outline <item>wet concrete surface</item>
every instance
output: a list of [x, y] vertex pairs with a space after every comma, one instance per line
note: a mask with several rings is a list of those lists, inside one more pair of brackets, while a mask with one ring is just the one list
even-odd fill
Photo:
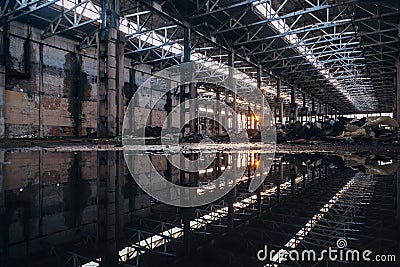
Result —
[[[286, 153], [317, 152], [344, 153], [357, 153], [380, 154], [385, 154], [395, 156], [400, 152], [400, 143], [394, 142], [378, 142], [370, 141], [348, 144], [338, 141], [327, 142], [325, 141], [307, 141], [309, 142], [294, 143], [276, 144], [276, 152]], [[54, 149], [53, 150], [65, 151], [114, 150], [122, 150], [122, 143], [120, 138], [106, 139], [93, 139], [84, 138], [80, 139], [53, 140], [35, 139], [20, 139], [0, 140], [0, 148], [8, 150], [22, 149], [27, 150]], [[149, 138], [149, 144], [154, 143], [154, 146], [158, 144], [159, 140], [155, 138]]]
[[[163, 204], [150, 197], [140, 189], [127, 171], [121, 149], [116, 141], [101, 144], [56, 142], [36, 143], [40, 146], [22, 148], [10, 147], [1, 151], [0, 184], [1, 266], [205, 266], [264, 266], [272, 261], [259, 261], [255, 254], [266, 245], [271, 249], [281, 250], [293, 237], [300, 242], [294, 247], [300, 251], [313, 248], [317, 251], [330, 246], [334, 247], [338, 238], [345, 238], [350, 249], [370, 249], [375, 253], [399, 255], [398, 190], [399, 160], [396, 146], [380, 145], [375, 147], [380, 153], [370, 153], [372, 147], [359, 144], [339, 147], [331, 144], [320, 144], [317, 149], [312, 145], [279, 145], [271, 171], [263, 170], [267, 178], [256, 192], [248, 192], [249, 183], [260, 166], [259, 161], [261, 150], [243, 154], [238, 162], [246, 168], [243, 176], [237, 179], [237, 186], [225, 196], [210, 204], [193, 208], [179, 208]], [[157, 172], [174, 183], [183, 184], [187, 182], [179, 169], [170, 165], [162, 152], [147, 152]], [[212, 165], [197, 174], [195, 181], [201, 183], [214, 180], [230, 165], [230, 151], [217, 152]], [[279, 265], [284, 266], [393, 266], [397, 264], [388, 262], [380, 265], [363, 262], [332, 262], [325, 259], [317, 262], [295, 262], [290, 259]], [[362, 153], [349, 153], [357, 145]], [[311, 226], [306, 223], [315, 218]]]

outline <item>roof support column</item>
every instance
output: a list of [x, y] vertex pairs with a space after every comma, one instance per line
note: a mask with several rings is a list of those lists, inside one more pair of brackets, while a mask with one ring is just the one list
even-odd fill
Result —
[[97, 47], [98, 55], [98, 114], [99, 118], [98, 125], [98, 136], [108, 135], [115, 136], [122, 134], [123, 110], [123, 95], [122, 95], [124, 83], [124, 36], [119, 30], [119, 19], [120, 15], [119, 0], [101, 0], [101, 14], [102, 22], [98, 37]]
[[[275, 124], [280, 123], [282, 124], [283, 122], [283, 102], [281, 98], [281, 79], [279, 78], [277, 78], [277, 93], [275, 103]], [[279, 119], [276, 118], [278, 117]]]
[[292, 123], [296, 122], [298, 115], [296, 99], [296, 90], [294, 86], [292, 86], [291, 89], [291, 98], [290, 109], [290, 113], [289, 120], [290, 118], [290, 123]]
[[[180, 125], [186, 125], [186, 114], [189, 113], [189, 117], [196, 118], [189, 121], [189, 131], [194, 134], [198, 133], [198, 108], [196, 104], [193, 108], [190, 104], [188, 109], [184, 103], [188, 99], [193, 99], [197, 97], [197, 88], [191, 83], [188, 84], [182, 84], [180, 87], [180, 95], [181, 93], [180, 101], [181, 105], [180, 112]], [[190, 230], [190, 222], [194, 216], [194, 208], [186, 208], [184, 207], [179, 209], [179, 213], [183, 223], [183, 230], [184, 234], [183, 241], [185, 249], [183, 254], [188, 256], [191, 252], [191, 246], [192, 234]], [[182, 169], [186, 167], [186, 163], [182, 157], [180, 163], [181, 169], [179, 170], [180, 174], [180, 181], [181, 185], [192, 186], [196, 186], [198, 182], [198, 173], [192, 172], [187, 172]], [[183, 63], [190, 62], [191, 58], [191, 47], [190, 38], [191, 34], [189, 25], [185, 25], [184, 30], [184, 40]], [[188, 156], [190, 160], [197, 160], [199, 155], [192, 153]], [[188, 72], [182, 75], [193, 75], [190, 69]], [[186, 80], [190, 80], [190, 77], [182, 77]]]
[[[228, 95], [230, 94], [229, 91], [230, 90], [232, 95], [233, 95], [232, 109], [236, 112], [236, 94], [237, 92], [236, 83], [234, 79], [233, 66], [234, 68], [234, 54], [231, 50], [228, 53], [228, 59], [229, 73], [229, 77], [228, 79], [229, 83], [225, 85], [225, 104], [228, 105], [230, 104]], [[235, 114], [231, 114], [230, 119], [231, 117], [232, 123], [232, 127], [235, 133], [237, 133], [237, 119], [235, 120], [234, 118]], [[225, 108], [225, 112], [228, 112], [227, 108], [226, 110]], [[228, 115], [224, 117], [228, 118]], [[225, 120], [225, 125], [227, 125], [226, 122]]]
[[322, 105], [322, 103], [323, 102], [319, 101], [318, 105], [317, 120], [319, 121], [323, 121]]
[[[0, 138], [4, 138], [5, 136], [5, 120], [4, 116], [5, 108], [4, 96], [5, 92], [6, 80], [5, 82], [6, 76], [5, 55], [6, 55], [5, 40], [5, 34], [3, 31], [0, 36]], [[4, 30], [1, 26], [0, 30]]]
[[[255, 107], [255, 110], [260, 113], [261, 117], [258, 118], [258, 122], [257, 119], [258, 114], [254, 114], [254, 128], [256, 129], [260, 127], [257, 127], [257, 123], [259, 126], [259, 121], [264, 121], [264, 114], [263, 109], [265, 105], [265, 97], [263, 94], [263, 96], [259, 103], [254, 103]], [[261, 90], [262, 84], [262, 68], [260, 65], [257, 69], [257, 87], [259, 91], [263, 91]], [[257, 105], [260, 105], [260, 107], [258, 110]], [[276, 121], [276, 118], [275, 119]]]
[[315, 98], [312, 97], [311, 110], [310, 114], [311, 116], [310, 120], [311, 122], [315, 122], [316, 120], [316, 115]]
[[302, 103], [303, 105], [301, 111], [301, 123], [303, 123], [307, 121], [308, 117], [307, 114], [308, 116], [308, 108], [306, 106], [306, 95], [303, 91], [302, 96]]
[[397, 72], [396, 79], [396, 95], [395, 112], [395, 116], [396, 120], [400, 123], [400, 58], [397, 58], [396, 63]]
[[328, 119], [329, 114], [329, 110], [328, 112], [329, 107], [326, 103], [325, 105], [325, 119]]

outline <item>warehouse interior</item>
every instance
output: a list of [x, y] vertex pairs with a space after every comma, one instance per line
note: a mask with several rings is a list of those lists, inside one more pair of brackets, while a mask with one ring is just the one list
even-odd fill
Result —
[[[400, 2], [396, 0], [0, 0], [0, 266], [284, 266], [398, 266], [400, 255]], [[226, 193], [206, 203], [184, 207], [182, 198], [175, 202], [162, 201], [164, 197], [177, 199], [178, 192], [155, 186], [164, 193], [154, 196], [145, 186], [160, 176], [170, 184], [198, 188], [197, 197], [217, 189], [212, 187], [223, 175]], [[342, 257], [333, 259], [321, 251], [332, 247], [344, 254], [359, 253], [360, 259]], [[300, 252], [316, 251], [316, 259], [293, 259], [290, 250]], [[190, 170], [186, 168], [190, 161], [207, 163]], [[366, 250], [370, 251], [369, 260], [360, 257]], [[180, 165], [170, 159], [180, 155]], [[241, 147], [234, 143], [246, 138]]]

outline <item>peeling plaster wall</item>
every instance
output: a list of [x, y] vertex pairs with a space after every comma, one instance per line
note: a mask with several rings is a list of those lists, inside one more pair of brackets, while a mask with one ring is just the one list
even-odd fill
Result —
[[[96, 90], [97, 72], [97, 63], [94, 57], [96, 52], [93, 48], [85, 54], [78, 55], [76, 48], [77, 42], [60, 36], [56, 36], [41, 41], [40, 36], [41, 30], [14, 21], [9, 28], [9, 70], [6, 76], [5, 95], [5, 108], [4, 115], [6, 137], [12, 138], [25, 137], [33, 137], [80, 136], [84, 136], [96, 132], [97, 126], [97, 94]], [[22, 76], [17, 73], [26, 73], [24, 47], [29, 31], [30, 35], [29, 49], [30, 53], [30, 75]], [[76, 77], [81, 77], [78, 85]], [[77, 62], [78, 58], [81, 62], [79, 66]], [[41, 63], [41, 52], [42, 54], [42, 66]]]
[[[5, 76], [5, 81], [0, 77], [0, 89], [4, 90], [4, 136], [8, 138], [64, 137], [93, 135], [97, 132], [98, 111], [97, 72], [97, 53], [95, 48], [91, 48], [81, 51], [77, 51], [78, 42], [58, 35], [42, 40], [40, 36], [42, 30], [17, 22], [12, 22], [8, 31], [9, 47], [9, 68]], [[165, 108], [166, 96], [156, 90], [148, 90], [140, 93], [140, 99], [146, 100], [153, 99], [160, 99], [156, 104], [151, 116], [146, 125], [151, 126], [162, 126], [163, 120], [167, 115]], [[131, 67], [131, 59], [125, 58], [125, 68], [124, 72], [125, 92], [130, 88], [130, 69], [135, 69], [134, 82], [136, 89], [151, 76], [152, 67], [144, 64]], [[24, 45], [30, 32], [29, 47], [30, 52], [29, 63], [29, 75], [26, 75]], [[173, 97], [173, 107], [179, 102], [179, 98]], [[0, 70], [6, 66], [0, 65]], [[1, 130], [0, 126], [0, 137], [2, 137]], [[129, 102], [128, 98], [125, 103]]]

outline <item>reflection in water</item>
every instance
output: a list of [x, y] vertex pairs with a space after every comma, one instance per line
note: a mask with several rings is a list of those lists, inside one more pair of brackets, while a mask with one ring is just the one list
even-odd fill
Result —
[[69, 228], [74, 228], [79, 226], [82, 224], [83, 210], [86, 206], [91, 192], [90, 184], [82, 178], [82, 158], [80, 152], [74, 152], [71, 164], [68, 173], [68, 181], [66, 185], [67, 186], [63, 186], [63, 202], [65, 206], [64, 209], [65, 226]]
[[[291, 220], [299, 222], [284, 230], [294, 238], [274, 236], [277, 248], [296, 247], [312, 238], [320, 224], [329, 219], [332, 226], [334, 221], [330, 214], [349, 199], [350, 191], [353, 202], [345, 204], [356, 207], [350, 217], [353, 222], [366, 204], [373, 210], [375, 200], [383, 190], [394, 190], [382, 184], [394, 180], [399, 167], [396, 159], [380, 156], [309, 154], [277, 155], [270, 170], [263, 168], [260, 158], [262, 150], [254, 150], [251, 154], [233, 155], [226, 151], [216, 151], [212, 162], [194, 176], [181, 171], [167, 160], [166, 155], [155, 150], [142, 156], [149, 157], [156, 171], [169, 181], [185, 186], [202, 185], [206, 188], [234, 164], [243, 169], [243, 174], [236, 179], [236, 186], [226, 195], [210, 204], [195, 208], [181, 209], [163, 204], [151, 198], [140, 189], [130, 176], [124, 163], [122, 151], [55, 152], [48, 150], [20, 152], [2, 151], [1, 156], [4, 163], [0, 168], [1, 261], [7, 266], [59, 266], [60, 262], [73, 266], [115, 266], [119, 261], [142, 266], [155, 266], [176, 259], [184, 259], [183, 255], [196, 255], [196, 251], [190, 248], [206, 246], [207, 240], [229, 240], [223, 233], [231, 231], [237, 236], [249, 230], [246, 226], [248, 221], [272, 220], [283, 215], [268, 216], [273, 207], [285, 207], [286, 203], [300, 199], [316, 205], [303, 206]], [[260, 188], [252, 193], [248, 191], [250, 181], [267, 177]], [[267, 241], [259, 240], [258, 247], [246, 252], [249, 267], [256, 251]], [[140, 162], [134, 162], [146, 176], [150, 171], [140, 166]], [[285, 253], [275, 257], [276, 261], [286, 260]], [[230, 241], [228, 248], [235, 250], [235, 243]], [[394, 204], [389, 198], [386, 207]]]

